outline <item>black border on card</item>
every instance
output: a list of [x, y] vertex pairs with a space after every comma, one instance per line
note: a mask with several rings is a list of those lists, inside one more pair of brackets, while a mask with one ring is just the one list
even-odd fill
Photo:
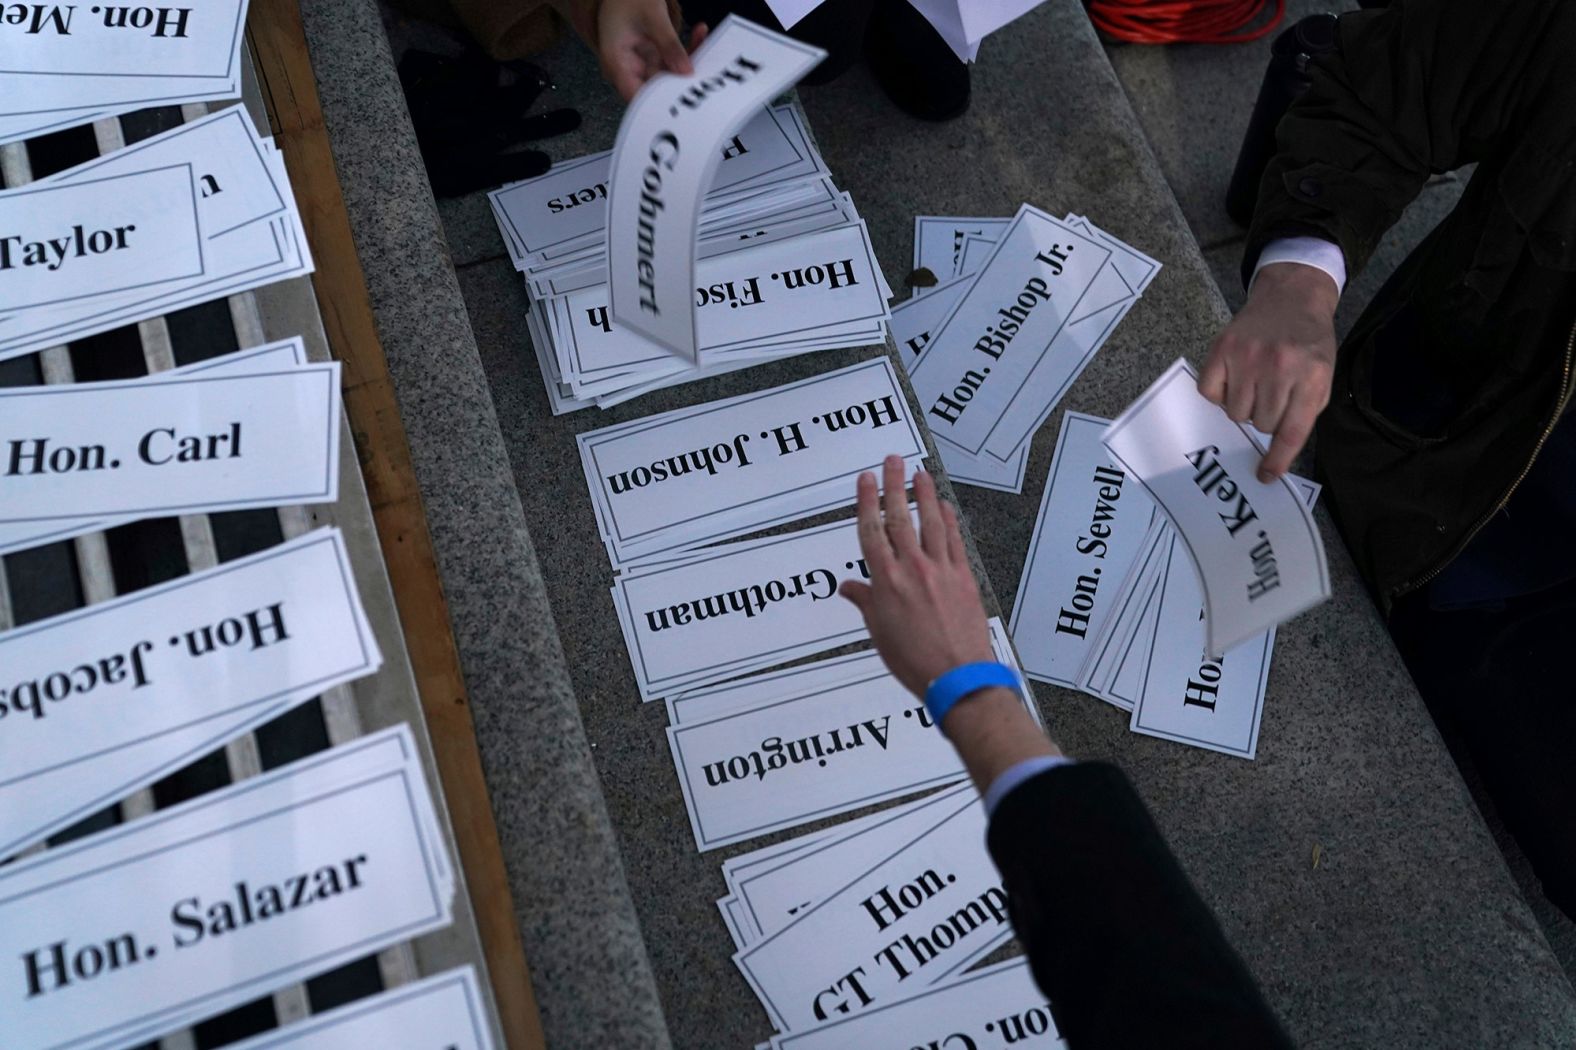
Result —
[[[325, 528], [321, 537], [284, 545], [161, 584], [18, 628], [4, 634], [4, 641], [10, 642], [128, 607], [146, 600], [157, 599], [193, 584], [202, 585], [236, 571], [247, 570], [265, 562], [315, 548], [324, 543], [331, 544], [348, 603], [353, 607], [360, 601], [338, 533]], [[359, 615], [355, 619], [361, 659], [360, 664], [268, 696], [247, 700], [180, 725], [164, 727], [155, 732], [120, 742], [113, 747], [90, 755], [80, 755], [68, 761], [30, 771], [23, 776], [0, 781], [0, 787], [22, 782], [28, 778], [95, 758], [131, 744], [140, 743], [171, 732], [202, 724], [210, 719], [258, 705], [314, 687], [317, 683], [374, 668], [367, 639], [363, 632], [367, 626]]]
[[[1141, 602], [1147, 602], [1148, 593], [1140, 595], [1140, 585], [1143, 576], [1154, 559], [1158, 557], [1161, 543], [1157, 542], [1147, 549], [1140, 547], [1142, 559], [1135, 561], [1132, 571], [1136, 573], [1133, 586], [1122, 597], [1114, 614], [1117, 618], [1113, 623], [1120, 623], [1120, 619], [1136, 598]], [[1115, 634], [1108, 634], [1096, 652], [1094, 658], [1096, 667], [1105, 659], [1115, 639]], [[1149, 526], [1146, 526], [1146, 535], [1154, 523], [1153, 517]], [[1082, 684], [1073, 687], [1083, 689]], [[1143, 624], [1140, 620], [1138, 628]]]
[[[325, 501], [332, 491], [338, 464], [332, 453], [338, 436], [336, 409], [338, 405], [337, 368], [324, 366], [334, 362], [326, 362], [320, 365], [305, 365], [284, 371], [228, 376], [191, 376], [162, 380], [152, 377], [115, 381], [114, 385], [140, 391], [162, 386], [183, 386], [191, 384], [243, 382], [280, 376], [312, 378], [319, 375], [331, 384], [327, 399], [329, 409], [324, 446], [324, 468], [322, 488], [309, 491], [259, 495], [237, 502], [219, 501], [226, 510], [268, 507]], [[13, 522], [75, 520], [94, 515], [152, 517], [189, 512], [200, 508], [214, 506], [215, 500], [199, 500], [119, 510], [91, 511], [4, 519]], [[13, 397], [28, 398], [103, 392], [104, 388], [98, 384], [48, 384], [37, 386], [0, 389], [0, 402]]]
[[[742, 680], [730, 681], [716, 686], [700, 687], [688, 693], [666, 698], [670, 728], [697, 724], [715, 719], [693, 719], [687, 722], [675, 718], [676, 709], [687, 701], [711, 697], [735, 687], [769, 681], [776, 682], [787, 682], [802, 674], [836, 665], [849, 664], [862, 660], [879, 659], [875, 649], [865, 649], [804, 664], [798, 664], [777, 670], [769, 670]], [[792, 695], [793, 691], [790, 687], [785, 697]]]
[[478, 996], [479, 989], [474, 967], [466, 965], [406, 985], [398, 986], [349, 1003], [325, 1013], [315, 1014], [233, 1045], [234, 1050], [266, 1050], [270, 1048], [290, 1045], [302, 1036], [315, 1034], [342, 1024], [359, 1020], [364, 1015], [403, 1005], [406, 1001], [448, 991], [449, 986], [457, 983], [462, 986], [472, 1035], [477, 1047], [490, 1046], [480, 1014]]
[[207, 276], [205, 242], [197, 207], [198, 197], [193, 166], [189, 162], [148, 169], [123, 175], [61, 183], [32, 184], [0, 194], [0, 203], [43, 194], [59, 194], [90, 186], [185, 169], [191, 196], [191, 226], [197, 257], [197, 272], [165, 275], [139, 283], [77, 294], [68, 294], [58, 298], [33, 301], [8, 308], [11, 314], [46, 307], [63, 308], [64, 304], [90, 301], [103, 296], [115, 296], [157, 284], [188, 281]]
[[1128, 660], [1134, 656], [1136, 648], [1145, 634], [1145, 619], [1151, 620], [1143, 651], [1146, 655], [1145, 674], [1149, 663], [1147, 658], [1152, 652], [1159, 625], [1159, 613], [1157, 601], [1154, 617], [1149, 617], [1147, 606], [1150, 600], [1158, 597], [1161, 581], [1157, 573], [1157, 579], [1148, 589], [1144, 602], [1146, 607], [1116, 661], [1115, 669], [1111, 674], [1108, 684], [1103, 689], [1108, 701], [1112, 698], [1127, 704], [1129, 713], [1137, 706], [1139, 700], [1126, 697], [1116, 691], [1116, 684]]
[[[236, 16], [229, 44], [226, 52], [229, 56], [224, 73], [196, 73], [178, 74], [154, 72], [150, 73], [118, 73], [89, 70], [85, 71], [56, 70], [46, 71], [0, 68], [0, 74], [18, 76], [59, 77], [99, 77], [123, 79], [135, 79], [142, 78], [166, 80], [195, 79], [227, 79], [233, 76], [235, 63], [238, 56], [241, 32], [249, 0], [236, 0]], [[94, 8], [92, 13], [98, 13], [98, 9]]]
[[[594, 497], [599, 499], [603, 497], [602, 469], [598, 460], [599, 445], [626, 436], [626, 432], [642, 433], [660, 426], [700, 417], [754, 402], [809, 385], [827, 381], [865, 369], [884, 369], [893, 395], [904, 404], [908, 435], [914, 447], [913, 455], [922, 457], [928, 452], [917, 431], [909, 403], [886, 356], [878, 356], [834, 371], [826, 372], [767, 390], [638, 419], [620, 427], [582, 433], [578, 436], [583, 454], [583, 466]], [[783, 490], [723, 509], [733, 511], [840, 479], [856, 477], [861, 471], [874, 469], [879, 463], [866, 465], [787, 490]], [[618, 530], [618, 522], [608, 506], [614, 529], [610, 540], [621, 546], [686, 524], [717, 512], [706, 512], [626, 537]]]

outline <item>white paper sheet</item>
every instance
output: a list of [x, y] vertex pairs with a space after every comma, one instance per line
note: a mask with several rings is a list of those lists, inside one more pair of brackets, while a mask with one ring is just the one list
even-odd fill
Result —
[[[1010, 217], [980, 217], [916, 216], [915, 224], [913, 265], [915, 269], [928, 269], [942, 282], [957, 271], [965, 239], [971, 235], [986, 235], [997, 237], [1013, 222]], [[916, 299], [930, 296], [939, 290], [939, 285], [928, 288], [916, 287], [912, 293]]]
[[324, 1013], [315, 1014], [238, 1043], [228, 1044], [227, 1050], [354, 1050], [359, 1047], [380, 1050], [491, 1050], [493, 1045], [484, 994], [474, 967], [465, 966], [355, 1001]]
[[1327, 563], [1317, 525], [1290, 476], [1266, 486], [1255, 475], [1266, 448], [1255, 432], [1231, 421], [1223, 409], [1198, 394], [1196, 372], [1183, 360], [1178, 360], [1112, 424], [1104, 439], [1112, 454], [1143, 484], [1180, 535], [1202, 580], [1209, 651], [1217, 655], [1330, 597]]
[[691, 57], [696, 72], [689, 78], [661, 72], [646, 82], [626, 109], [612, 155], [608, 211], [608, 248], [611, 315], [621, 324], [695, 364], [696, 358], [694, 242], [701, 202], [720, 163], [722, 147], [748, 119], [825, 57], [826, 53], [732, 15], [715, 28]]

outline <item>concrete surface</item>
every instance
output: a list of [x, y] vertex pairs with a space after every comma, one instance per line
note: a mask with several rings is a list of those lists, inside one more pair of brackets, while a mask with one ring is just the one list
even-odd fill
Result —
[[[430, 228], [431, 202], [408, 184], [411, 159], [404, 114], [386, 110], [385, 74], [361, 65], [384, 45], [358, 36], [327, 52], [348, 69], [319, 67], [330, 124], [418, 460], [468, 672], [493, 689], [473, 690], [502, 832], [511, 837], [530, 822], [521, 807], [552, 809], [584, 795], [584, 769], [597, 771], [673, 1043], [696, 1048], [749, 1046], [767, 1034], [766, 1018], [729, 960], [732, 948], [712, 902], [724, 889], [718, 866], [727, 851], [696, 855], [663, 734], [662, 709], [639, 704], [607, 591], [610, 577], [570, 439], [577, 431], [779, 383], [879, 352], [851, 350], [796, 359], [649, 396], [614, 411], [551, 418], [523, 327], [524, 294], [497, 241], [489, 246], [484, 201], [443, 205], [474, 343], [459, 330], [443, 238]], [[1246, 762], [1127, 733], [1125, 716], [1087, 697], [1047, 688], [1039, 693], [1047, 723], [1071, 754], [1114, 759], [1131, 772], [1182, 861], [1300, 1045], [1312, 1047], [1556, 1046], [1576, 1032], [1576, 996], [1532, 918], [1344, 555], [1331, 546], [1335, 600], [1281, 631], [1257, 762]], [[974, 108], [961, 122], [921, 126], [893, 112], [862, 71], [805, 95], [805, 107], [838, 183], [856, 197], [893, 284], [902, 286], [914, 213], [1009, 214], [1025, 199], [1054, 211], [1078, 210], [1162, 260], [1167, 267], [1069, 396], [1065, 407], [1114, 415], [1179, 353], [1196, 360], [1228, 311], [1137, 121], [1077, 3], [1054, 0], [990, 43], [976, 72]], [[1023, 496], [958, 490], [973, 538], [998, 595], [1014, 594], [1058, 422], [1055, 416], [1037, 438]], [[558, 705], [565, 663], [592, 761], [573, 771], [565, 742], [523, 732], [501, 710], [512, 698], [496, 679], [513, 668], [521, 707], [538, 703], [530, 658], [490, 653], [488, 645], [563, 652], [544, 664]], [[610, 144], [618, 110], [587, 55], [568, 43], [541, 59], [587, 117], [586, 129], [548, 146], [560, 158]], [[529, 946], [543, 1004], [609, 996], [606, 987], [576, 987], [586, 970], [542, 968], [538, 958], [594, 952], [552, 944], [557, 936], [592, 942], [606, 931], [568, 909]], [[572, 870], [581, 836], [558, 843], [544, 836], [505, 849], [538, 871]], [[571, 780], [567, 789], [536, 773], [542, 748]], [[525, 927], [558, 902], [518, 895]], [[330, 35], [334, 4], [311, 0], [318, 35]], [[512, 590], [486, 584], [489, 571], [517, 579]], [[531, 772], [531, 792], [519, 791], [517, 765]], [[477, 388], [476, 350], [489, 388]], [[635, 1036], [603, 1045], [649, 1046]], [[555, 887], [539, 873], [532, 888]]]

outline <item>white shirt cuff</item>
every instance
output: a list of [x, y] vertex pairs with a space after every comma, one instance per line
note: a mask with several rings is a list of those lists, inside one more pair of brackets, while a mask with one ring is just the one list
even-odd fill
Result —
[[1002, 799], [1020, 784], [1044, 771], [1068, 764], [1074, 761], [1065, 755], [1049, 756], [1042, 755], [1020, 761], [1004, 771], [990, 784], [983, 798], [983, 803], [988, 817], [992, 815]]
[[1271, 264], [1291, 262], [1311, 266], [1328, 274], [1336, 284], [1339, 295], [1343, 290], [1346, 280], [1346, 270], [1343, 253], [1338, 245], [1319, 237], [1300, 236], [1275, 239], [1269, 242], [1262, 251], [1256, 263], [1249, 289], [1263, 267]]

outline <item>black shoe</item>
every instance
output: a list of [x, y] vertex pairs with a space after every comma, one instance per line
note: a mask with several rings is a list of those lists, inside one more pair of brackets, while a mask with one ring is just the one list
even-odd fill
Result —
[[932, 25], [906, 0], [877, 0], [865, 37], [864, 53], [877, 79], [889, 98], [904, 112], [921, 119], [940, 122], [953, 119], [966, 112], [971, 94], [969, 65], [960, 60]]

